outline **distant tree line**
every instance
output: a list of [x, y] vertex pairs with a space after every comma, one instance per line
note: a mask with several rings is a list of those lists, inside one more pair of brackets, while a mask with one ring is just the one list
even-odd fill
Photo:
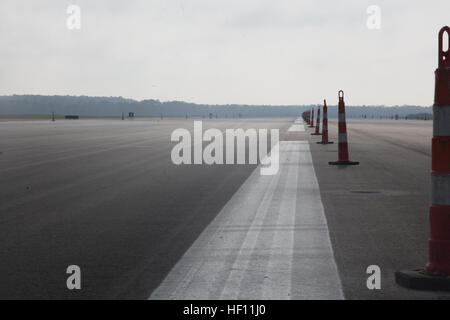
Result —
[[[121, 117], [123, 112], [126, 116], [130, 112], [134, 112], [137, 117], [170, 117], [227, 118], [276, 117], [299, 117], [303, 111], [312, 109], [313, 105], [293, 105], [289, 106], [261, 105], [212, 105], [198, 104], [176, 101], [162, 102], [158, 100], [147, 100], [139, 101], [118, 97], [59, 96], [23, 95], [12, 95], [10, 96], [0, 96], [0, 114], [23, 115], [41, 115], [54, 113], [58, 115], [76, 115], [88, 117]], [[347, 118], [391, 118], [397, 116], [403, 118], [416, 114], [432, 115], [432, 107], [407, 106], [347, 106]], [[337, 106], [329, 106], [329, 118], [337, 118]]]

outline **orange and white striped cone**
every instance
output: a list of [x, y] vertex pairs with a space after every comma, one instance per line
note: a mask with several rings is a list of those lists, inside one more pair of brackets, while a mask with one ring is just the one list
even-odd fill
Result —
[[432, 167], [431, 179], [432, 203], [430, 210], [430, 217], [429, 262], [424, 270], [400, 271], [395, 274], [397, 283], [407, 288], [423, 290], [443, 290], [450, 291], [450, 50], [444, 51], [443, 46], [444, 34], [447, 33], [448, 43], [450, 49], [450, 27], [446, 26], [439, 31], [439, 63], [438, 68], [435, 72], [435, 100], [433, 108], [433, 114]]
[[319, 144], [325, 145], [328, 144], [332, 144], [335, 142], [329, 141], [328, 132], [328, 126], [327, 109], [326, 100], [324, 100], [323, 113], [322, 135], [322, 141], [316, 143]]
[[338, 161], [334, 162], [329, 162], [329, 165], [359, 165], [359, 162], [354, 162], [349, 160], [349, 156], [347, 136], [346, 120], [345, 115], [345, 110], [344, 93], [341, 89], [338, 94], [339, 98], [338, 113], [339, 118], [338, 125], [338, 133], [339, 137], [338, 150]]
[[310, 135], [321, 135], [320, 130], [320, 106], [318, 106], [317, 116], [316, 123], [315, 132]]
[[314, 108], [313, 106], [311, 113], [311, 119], [310, 126], [308, 127], [313, 128], [314, 126]]

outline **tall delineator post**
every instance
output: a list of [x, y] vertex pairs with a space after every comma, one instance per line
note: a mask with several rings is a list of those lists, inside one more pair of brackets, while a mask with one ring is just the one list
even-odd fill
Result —
[[327, 107], [326, 100], [324, 100], [323, 113], [322, 133], [322, 140], [321, 142], [317, 142], [317, 144], [324, 144], [322, 145], [329, 144], [333, 144], [334, 142], [329, 141], [328, 132], [328, 126]]
[[[439, 33], [439, 66], [435, 73], [436, 79], [435, 100], [433, 108], [434, 121], [433, 126], [432, 153], [432, 172], [431, 176], [432, 186], [432, 204], [430, 210], [430, 218], [431, 236], [429, 244], [430, 253], [429, 262], [427, 266], [427, 272], [433, 274], [450, 275], [450, 29], [448, 26], [441, 29]], [[445, 53], [443, 50], [443, 40], [445, 31], [447, 33], [449, 42]]]
[[345, 112], [344, 92], [341, 89], [338, 93], [339, 100], [338, 109], [338, 134], [339, 138], [338, 149], [338, 161], [333, 162], [329, 162], [329, 165], [359, 165], [359, 162], [350, 161], [349, 159], [348, 142]]
[[[395, 274], [397, 283], [407, 288], [425, 290], [445, 290], [450, 291], [450, 26], [445, 26], [439, 31], [438, 52], [438, 67], [435, 73], [435, 96], [433, 110], [432, 166], [431, 179], [431, 202], [429, 219], [430, 223], [429, 256], [429, 261], [424, 270], [400, 271]], [[448, 41], [447, 51], [444, 51], [444, 36], [446, 32]]]
[[313, 128], [314, 126], [314, 108], [313, 106], [311, 113], [311, 120], [310, 125], [309, 127]]
[[320, 106], [318, 106], [317, 117], [316, 121], [315, 132], [310, 135], [321, 135], [320, 130]]

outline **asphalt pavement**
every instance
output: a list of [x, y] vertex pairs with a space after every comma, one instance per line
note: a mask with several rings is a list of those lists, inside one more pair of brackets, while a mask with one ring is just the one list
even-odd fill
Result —
[[[0, 130], [0, 299], [147, 299], [158, 288], [226, 206], [256, 170], [258, 165], [203, 165], [175, 166], [169, 157], [174, 144], [170, 140], [171, 133], [178, 128], [193, 129], [192, 119], [179, 119], [92, 120], [72, 121], [1, 121]], [[337, 145], [316, 145], [321, 136], [311, 136], [312, 129], [290, 131], [295, 119], [203, 119], [204, 127], [222, 130], [237, 128], [280, 128], [280, 141], [308, 141], [313, 163], [314, 177], [317, 181], [332, 248], [344, 297], [348, 299], [384, 299], [449, 298], [445, 293], [410, 291], [397, 286], [392, 278], [396, 270], [424, 267], [427, 261], [428, 209], [430, 201], [431, 121], [348, 120], [350, 159], [361, 162], [359, 166], [339, 167], [329, 166], [328, 161], [337, 160]], [[69, 291], [66, 287], [66, 268], [70, 265], [80, 265], [82, 272], [82, 290]], [[366, 268], [377, 264], [382, 270], [382, 290], [368, 290]], [[290, 269], [293, 284], [301, 253], [294, 251]], [[330, 140], [337, 141], [336, 120], [329, 120]], [[290, 230], [295, 238], [301, 236], [302, 229]], [[299, 175], [298, 192], [304, 192]], [[297, 200], [296, 209], [301, 206], [301, 200]]]

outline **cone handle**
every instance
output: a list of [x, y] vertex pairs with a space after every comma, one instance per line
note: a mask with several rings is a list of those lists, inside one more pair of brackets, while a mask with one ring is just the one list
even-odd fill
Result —
[[[439, 68], [449, 68], [450, 66], [450, 28], [449, 26], [445, 26], [440, 30], [439, 35]], [[447, 49], [445, 52], [443, 47], [444, 45], [444, 34], [447, 33], [447, 37], [448, 43]]]
[[340, 101], [344, 101], [344, 92], [345, 91], [341, 90], [338, 92], [339, 100]]

